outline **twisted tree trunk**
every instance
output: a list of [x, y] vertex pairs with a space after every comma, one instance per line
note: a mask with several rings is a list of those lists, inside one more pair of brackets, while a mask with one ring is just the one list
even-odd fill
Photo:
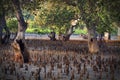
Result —
[[18, 21], [18, 30], [16, 38], [15, 37], [14, 41], [12, 45], [14, 50], [15, 56], [15, 61], [17, 61], [21, 63], [24, 63], [22, 62], [27, 63], [29, 62], [29, 54], [25, 40], [25, 32], [27, 28], [27, 24], [24, 19], [22, 13], [22, 11], [20, 7], [20, 3], [19, 0], [12, 0], [13, 5], [16, 13], [16, 17]]
[[71, 26], [66, 32], [66, 33], [63, 37], [64, 42], [65, 41], [67, 41], [71, 38], [69, 37], [75, 32], [73, 30], [74, 26]]

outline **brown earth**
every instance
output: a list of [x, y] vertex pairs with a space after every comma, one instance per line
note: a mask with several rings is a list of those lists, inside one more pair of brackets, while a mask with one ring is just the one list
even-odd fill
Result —
[[[91, 55], [89, 54], [87, 45], [87, 41], [83, 40], [79, 41], [80, 40], [72, 40], [64, 42], [65, 41], [58, 41], [40, 40], [34, 39], [30, 40], [31, 39], [27, 40], [26, 41], [30, 54], [31, 62], [30, 64], [35, 64], [35, 66], [37, 66], [41, 69], [44, 68], [45, 70], [47, 66], [48, 69], [51, 65], [52, 69], [51, 67], [52, 70], [56, 64], [60, 63], [60, 65], [62, 64], [61, 62], [65, 63], [62, 65], [69, 65], [65, 67], [66, 70], [64, 75], [60, 71], [60, 73], [62, 76], [62, 78], [60, 79], [56, 78], [56, 80], [70, 80], [68, 79], [64, 79], [64, 76], [66, 77], [69, 78], [75, 78], [71, 80], [85, 80], [80, 78], [84, 78], [87, 80], [87, 78], [89, 78], [88, 80], [119, 80], [120, 77], [118, 76], [120, 73], [120, 51], [120, 41], [115, 40], [104, 42], [98, 42], [100, 47], [100, 53], [98, 53], [98, 55]], [[0, 46], [0, 67], [2, 67], [0, 71], [5, 71], [4, 65], [10, 64], [8, 67], [7, 65], [7, 69], [11, 68], [11, 65], [14, 69], [14, 60], [13, 56], [14, 54], [13, 49], [10, 44], [6, 44], [8, 45], [4, 45]], [[69, 70], [68, 66], [69, 67], [71, 67], [74, 69], [79, 69], [78, 63], [79, 65], [81, 64], [80, 72], [76, 73], [76, 71]], [[29, 71], [25, 70], [24, 71], [25, 65], [23, 68], [20, 68], [13, 70], [6, 70], [8, 71], [17, 71], [17, 69], [19, 73], [19, 70], [28, 72], [32, 69], [28, 70]], [[44, 80], [44, 76], [42, 76], [44, 73], [44, 71], [41, 71], [41, 80]], [[4, 77], [8, 76], [8, 74], [2, 74], [4, 75], [2, 77], [0, 73], [0, 80]], [[17, 77], [11, 80], [17, 80], [18, 76], [19, 75], [9, 75], [11, 76]], [[68, 72], [71, 76], [67, 75]], [[59, 72], [59, 69], [57, 69], [57, 72]], [[32, 65], [30, 65], [26, 67], [29, 67]], [[96, 59], [93, 58], [96, 56]], [[117, 79], [112, 79], [112, 78], [116, 78]], [[100, 68], [96, 68], [99, 67], [100, 65]], [[114, 73], [114, 76], [110, 76], [113, 75]], [[3, 73], [7, 73], [5, 72], [3, 72]], [[52, 72], [49, 73], [52, 74]], [[75, 74], [75, 75], [73, 74], [74, 72]], [[81, 76], [84, 75], [86, 76]], [[62, 60], [63, 58], [63, 62]], [[42, 68], [40, 67], [42, 66]], [[102, 65], [102, 69], [101, 67]], [[60, 69], [62, 69], [61, 67]], [[53, 71], [55, 71], [54, 69]], [[77, 77], [76, 75], [77, 73]], [[26, 80], [28, 80], [27, 78]], [[52, 80], [51, 78], [50, 80]], [[21, 73], [20, 74], [21, 76]], [[31, 79], [31, 76], [30, 77]], [[95, 77], [96, 76], [98, 77]]]

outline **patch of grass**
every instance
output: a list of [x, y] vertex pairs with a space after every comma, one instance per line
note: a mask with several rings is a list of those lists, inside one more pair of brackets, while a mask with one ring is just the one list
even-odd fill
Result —
[[74, 35], [75, 34], [87, 34], [87, 30], [85, 29], [75, 29]]
[[50, 29], [37, 28], [29, 28], [25, 31], [28, 33], [34, 33], [43, 34], [50, 33]]
[[28, 33], [34, 33], [34, 29], [32, 28], [29, 29], [29, 28], [25, 31]]
[[[31, 33], [44, 34], [50, 33], [52, 31], [48, 28], [41, 28], [37, 27], [39, 28], [29, 28], [25, 31], [28, 33]], [[87, 30], [85, 29], [75, 29], [74, 35], [75, 34], [86, 34], [87, 32]], [[58, 33], [57, 31], [56, 33]]]

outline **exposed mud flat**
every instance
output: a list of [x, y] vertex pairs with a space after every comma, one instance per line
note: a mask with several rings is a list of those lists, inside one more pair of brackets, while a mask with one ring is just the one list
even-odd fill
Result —
[[87, 45], [87, 41], [84, 40], [84, 41], [73, 40], [65, 42], [61, 41], [57, 41], [41, 40], [26, 40], [30, 54], [30, 61], [28, 64], [24, 64], [23, 63], [22, 68], [19, 63], [15, 63], [13, 58], [14, 54], [12, 50], [12, 48], [9, 44], [0, 46], [0, 80], [19, 80], [17, 79], [24, 80], [119, 80], [120, 78], [120, 42], [118, 41], [110, 41], [106, 43], [106, 46], [102, 46], [100, 50], [102, 51], [97, 54], [90, 54], [88, 51]]

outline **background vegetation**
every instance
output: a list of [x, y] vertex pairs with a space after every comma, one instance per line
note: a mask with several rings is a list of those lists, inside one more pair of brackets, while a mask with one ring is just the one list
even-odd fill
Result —
[[[64, 34], [66, 31], [70, 26], [70, 21], [74, 19], [80, 19], [77, 25], [75, 26], [74, 31], [75, 31], [74, 34], [85, 34], [87, 33], [87, 29], [86, 29], [87, 25], [92, 26], [91, 25], [91, 23], [94, 22], [98, 21], [97, 26], [97, 30], [96, 28], [97, 33], [101, 33], [108, 32], [112, 34], [116, 34], [117, 32], [117, 28], [119, 25], [120, 13], [119, 15], [118, 5], [120, 2], [116, 0], [113, 2], [112, 0], [108, 1], [110, 2], [101, 0], [95, 1], [91, 1], [91, 4], [90, 3], [89, 1], [85, 0], [81, 0], [78, 4], [76, 0], [74, 1], [68, 0], [62, 1], [56, 0], [58, 1], [45, 0], [47, 1], [41, 1], [21, 3], [22, 10], [24, 17], [28, 24], [28, 27], [26, 31], [28, 33], [35, 33], [44, 34], [52, 32], [50, 31], [54, 31], [58, 34], [60, 32]], [[6, 14], [6, 19], [7, 25], [9, 28], [11, 33], [12, 32], [17, 32], [17, 28], [18, 24], [17, 23], [17, 19], [15, 18], [15, 14], [12, 12], [14, 12], [12, 8], [10, 8], [8, 12]], [[7, 7], [9, 7], [11, 6], [7, 4], [9, 3], [4, 3]], [[83, 9], [84, 13], [85, 14], [81, 16], [82, 10]], [[90, 6], [93, 2], [95, 5]], [[89, 23], [86, 25], [85, 21]], [[80, 6], [84, 5], [83, 8], [81, 7]], [[93, 13], [90, 12], [93, 11]], [[85, 19], [84, 21], [84, 17]], [[93, 9], [95, 10], [92, 10]], [[8, 14], [9, 13], [11, 14]]]

